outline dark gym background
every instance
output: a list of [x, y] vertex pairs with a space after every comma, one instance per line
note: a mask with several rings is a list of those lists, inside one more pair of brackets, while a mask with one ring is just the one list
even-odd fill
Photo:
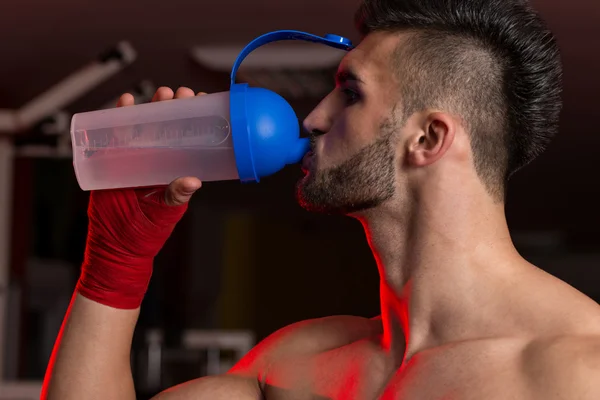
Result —
[[[209, 183], [194, 197], [189, 212], [159, 256], [150, 290], [144, 305], [138, 331], [151, 327], [164, 328], [167, 346], [177, 347], [183, 329], [245, 329], [253, 331], [258, 341], [280, 327], [299, 320], [335, 314], [378, 315], [378, 274], [360, 225], [350, 219], [309, 214], [300, 209], [294, 201], [294, 185], [301, 172], [294, 165], [254, 186], [235, 182]], [[335, 33], [359, 41], [351, 23], [358, 0], [283, 1], [273, 0], [168, 1], [64, 0], [4, 0], [0, 6], [0, 108], [17, 108], [121, 40], [129, 40], [139, 55], [134, 64], [68, 107], [71, 113], [96, 109], [145, 78], [160, 86], [188, 86], [197, 91], [214, 92], [228, 90], [228, 74], [204, 68], [189, 58], [189, 48], [199, 45], [244, 45], [258, 35], [276, 29], [300, 29], [318, 34]], [[565, 68], [564, 106], [560, 134], [543, 156], [515, 176], [510, 185], [507, 210], [516, 243], [526, 257], [595, 299], [600, 301], [600, 202], [598, 109], [600, 105], [600, 77], [596, 40], [600, 39], [600, 3], [588, 0], [534, 0], [559, 39]], [[17, 154], [14, 164], [9, 272], [10, 285], [19, 290], [19, 326], [4, 326], [8, 331], [18, 328], [20, 339], [13, 380], [41, 381], [48, 357], [41, 347], [40, 316], [33, 305], [36, 278], [28, 268], [35, 259], [69, 264], [72, 282], [76, 279], [85, 241], [87, 196], [77, 185], [70, 159], [26, 156]], [[35, 129], [12, 136], [15, 148], [48, 142]], [[301, 120], [320, 99], [298, 96], [289, 99]], [[183, 372], [175, 380], [189, 377]]]

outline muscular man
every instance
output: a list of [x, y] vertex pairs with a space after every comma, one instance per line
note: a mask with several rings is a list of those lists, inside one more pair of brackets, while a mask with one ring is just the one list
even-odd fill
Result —
[[[381, 318], [373, 319], [345, 316], [306, 321], [284, 328], [261, 342], [226, 375], [202, 378], [170, 389], [156, 397], [161, 400], [206, 399], [397, 399], [406, 400], [478, 399], [600, 400], [600, 309], [594, 301], [522, 259], [512, 244], [503, 209], [508, 177], [538, 156], [557, 129], [561, 87], [561, 67], [555, 40], [525, 0], [365, 0], [356, 17], [364, 40], [340, 62], [336, 87], [305, 120], [305, 127], [314, 137], [312, 151], [304, 160], [305, 177], [297, 185], [300, 204], [311, 211], [347, 214], [363, 223], [381, 275]], [[116, 191], [92, 193], [88, 245], [82, 276], [50, 362], [43, 395], [49, 399], [135, 399], [129, 363], [130, 343], [152, 260], [200, 183], [191, 177], [175, 181], [165, 192]], [[154, 100], [172, 99], [171, 89], [160, 88]], [[194, 95], [189, 89], [178, 89], [175, 99]], [[124, 95], [120, 105], [131, 105], [131, 96]]]

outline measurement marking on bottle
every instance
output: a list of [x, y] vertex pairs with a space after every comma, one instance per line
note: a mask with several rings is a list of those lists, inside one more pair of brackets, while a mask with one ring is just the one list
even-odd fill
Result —
[[230, 135], [231, 130], [229, 122], [225, 118], [218, 116], [211, 116], [153, 123], [149, 123], [91, 130], [76, 131], [76, 147], [83, 147], [84, 155], [89, 156], [96, 150], [109, 150], [113, 148], [138, 148], [192, 147], [197, 148], [201, 147], [214, 148], [221, 146], [226, 142]]

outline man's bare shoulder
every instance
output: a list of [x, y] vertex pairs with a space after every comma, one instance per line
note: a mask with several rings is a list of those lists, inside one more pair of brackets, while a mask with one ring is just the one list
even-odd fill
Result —
[[584, 400], [600, 399], [600, 332], [587, 334], [566, 335], [533, 340], [524, 350], [522, 360], [526, 378], [532, 391], [537, 397], [551, 400], [564, 398]]
[[249, 352], [230, 372], [235, 373], [240, 373], [247, 375], [259, 376], [267, 370], [269, 366], [283, 359], [301, 355], [310, 355], [320, 353], [382, 334], [381, 318], [367, 318], [352, 316], [332, 316], [322, 318], [307, 320], [289, 325], [275, 332], [262, 341]]

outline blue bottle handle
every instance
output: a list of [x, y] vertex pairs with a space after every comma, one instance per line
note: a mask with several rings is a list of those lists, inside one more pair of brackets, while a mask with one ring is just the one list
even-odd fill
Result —
[[234, 86], [237, 72], [244, 59], [254, 50], [262, 46], [276, 41], [291, 40], [299, 40], [313, 42], [348, 51], [353, 48], [352, 42], [348, 39], [339, 35], [328, 34], [323, 37], [301, 31], [289, 30], [279, 30], [262, 35], [250, 42], [239, 54], [232, 68], [231, 75], [231, 85]]
[[316, 35], [294, 30], [281, 30], [264, 34], [253, 40], [240, 52], [232, 68], [230, 91], [230, 110], [233, 144], [239, 178], [243, 182], [259, 182], [261, 176], [266, 176], [288, 164], [299, 162], [302, 157], [309, 149], [309, 139], [297, 137], [299, 133], [298, 121], [295, 113], [289, 104], [281, 97], [265, 89], [251, 88], [245, 83], [235, 84], [236, 75], [241, 64], [252, 51], [271, 42], [287, 40], [299, 40], [321, 44], [347, 51], [353, 50], [351, 41], [341, 36], [330, 34], [321, 37]]

